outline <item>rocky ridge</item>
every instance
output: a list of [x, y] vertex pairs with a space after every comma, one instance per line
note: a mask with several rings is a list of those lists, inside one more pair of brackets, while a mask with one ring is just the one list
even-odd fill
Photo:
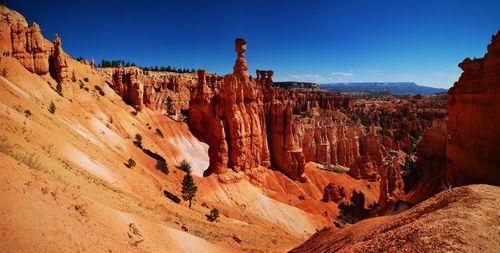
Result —
[[498, 195], [500, 191], [499, 187], [484, 185], [471, 185], [452, 189], [440, 193], [409, 210], [396, 215], [380, 217], [365, 220], [341, 230], [333, 228], [326, 228], [316, 234], [301, 245], [290, 252], [374, 252], [441, 252], [445, 251], [460, 252], [494, 252], [500, 244], [500, 238], [498, 234], [498, 218], [497, 211], [500, 206]]
[[500, 142], [500, 131], [497, 123], [500, 122], [500, 80], [500, 30], [493, 36], [487, 48], [487, 52], [483, 58], [472, 60], [468, 58], [458, 65], [464, 71], [459, 79], [449, 91], [449, 100], [447, 108], [448, 114], [447, 130], [449, 138], [446, 144], [447, 172], [447, 180], [454, 185], [461, 185], [473, 183], [486, 183], [500, 186], [500, 150], [497, 146]]

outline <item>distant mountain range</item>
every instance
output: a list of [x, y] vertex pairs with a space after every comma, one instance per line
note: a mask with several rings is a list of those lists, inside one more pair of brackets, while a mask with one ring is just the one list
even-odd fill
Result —
[[443, 93], [448, 91], [447, 89], [430, 87], [417, 85], [416, 83], [410, 82], [359, 82], [355, 83], [337, 83], [321, 84], [320, 88], [332, 91], [345, 92], [389, 92], [395, 95], [414, 95], [418, 94], [423, 95], [430, 95], [439, 93]]

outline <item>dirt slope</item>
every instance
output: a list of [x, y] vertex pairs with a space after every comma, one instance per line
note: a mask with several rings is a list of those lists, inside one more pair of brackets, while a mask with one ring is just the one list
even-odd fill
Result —
[[451, 189], [443, 192], [402, 213], [395, 215], [364, 220], [352, 226], [342, 230], [323, 229], [291, 252], [439, 252], [497, 252], [500, 247], [500, 187], [485, 185], [471, 185]]
[[[40, 76], [30, 73], [13, 58], [5, 57], [0, 60], [0, 69], [6, 69], [6, 77], [0, 77], [0, 196], [0, 207], [2, 234], [5, 239], [0, 246], [3, 252], [24, 251], [59, 251], [66, 249], [96, 251], [132, 251], [199, 252], [200, 247], [207, 251], [218, 252], [230, 248], [231, 253], [240, 249], [278, 252], [290, 249], [316, 230], [313, 216], [299, 209], [266, 197], [263, 192], [252, 185], [244, 183], [234, 186], [242, 194], [249, 190], [254, 199], [265, 198], [266, 202], [254, 202], [252, 210], [240, 211], [233, 198], [222, 203], [210, 197], [211, 183], [217, 179], [194, 178], [199, 187], [194, 207], [190, 210], [183, 201], [180, 206], [163, 197], [163, 189], [180, 196], [180, 183], [185, 173], [174, 166], [185, 158], [192, 166], [194, 175], [201, 175], [208, 164], [207, 146], [192, 136], [185, 124], [173, 121], [163, 115], [146, 109], [135, 116], [130, 113], [134, 110], [125, 104], [104, 82], [100, 76], [88, 66], [69, 60], [69, 64], [74, 68], [78, 80], [89, 79], [81, 89], [78, 82], [66, 84], [62, 97], [54, 90], [55, 81], [48, 76]], [[133, 144], [135, 134], [141, 134], [143, 147], [163, 156], [168, 162], [170, 173], [165, 175], [155, 168], [156, 161]], [[223, 212], [218, 223], [207, 222], [205, 216], [211, 209], [200, 206], [203, 201], [222, 209], [226, 206], [231, 212]], [[296, 234], [285, 225], [293, 216], [300, 217], [306, 226], [307, 235]], [[262, 209], [264, 204], [271, 206], [266, 210], [272, 214], [275, 210], [284, 216], [280, 223], [269, 222], [271, 217], [260, 217], [256, 210]], [[138, 164], [131, 170], [123, 165], [132, 156]], [[142, 236], [135, 240], [136, 235], [128, 236], [133, 223]], [[48, 109], [51, 100], [56, 106], [55, 114], [51, 114]], [[101, 97], [94, 86], [101, 87], [105, 94]], [[165, 137], [159, 137], [155, 132], [159, 128]], [[243, 242], [237, 243], [233, 238], [236, 234]], [[180, 229], [184, 225], [190, 230], [185, 232]], [[295, 228], [303, 234], [304, 229]]]

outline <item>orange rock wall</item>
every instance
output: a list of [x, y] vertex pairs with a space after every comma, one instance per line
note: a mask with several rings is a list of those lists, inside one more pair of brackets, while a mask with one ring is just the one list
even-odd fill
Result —
[[483, 58], [471, 60], [467, 58], [458, 66], [464, 71], [460, 78], [449, 91], [448, 115], [449, 119], [447, 126], [449, 138], [446, 146], [447, 166], [447, 179], [455, 185], [459, 185], [475, 183], [484, 183], [496, 185], [500, 185], [500, 129], [499, 125], [500, 117], [500, 31], [492, 38], [492, 42], [488, 47], [488, 51]]

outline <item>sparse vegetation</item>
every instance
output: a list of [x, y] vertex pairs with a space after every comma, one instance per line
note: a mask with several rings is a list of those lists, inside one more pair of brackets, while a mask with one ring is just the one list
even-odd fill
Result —
[[52, 100], [49, 106], [48, 111], [53, 114], [55, 113], [56, 109], [56, 107], [54, 103], [53, 102]]
[[209, 206], [204, 202], [200, 205], [203, 207], [207, 208], [208, 210]]
[[134, 116], [137, 116], [138, 112], [138, 111], [135, 110], [130, 113]]
[[130, 168], [131, 169], [135, 167], [136, 166], [136, 162], [133, 158], [129, 158], [128, 163], [127, 161], [126, 167]]
[[210, 213], [206, 215], [208, 221], [213, 222], [215, 222], [219, 217], [219, 210], [217, 208], [213, 208], [210, 212]]
[[26, 109], [24, 112], [24, 113], [27, 118], [31, 117], [32, 114], [30, 110]]
[[181, 161], [177, 167], [179, 169], [189, 174], [190, 172], [191, 174], [191, 166], [185, 159]]
[[444, 179], [441, 183], [441, 189], [444, 190], [448, 190], [453, 188], [454, 187], [452, 183], [447, 179], [445, 181]]
[[142, 136], [140, 134], [136, 134], [135, 137], [135, 139], [133, 143], [137, 146], [137, 147], [142, 148]]
[[9, 154], [11, 149], [11, 147], [7, 142], [7, 138], [5, 137], [0, 137], [0, 152], [5, 154]]
[[63, 96], [62, 87], [62, 85], [59, 81], [56, 85], [56, 92], [61, 96]]
[[187, 173], [184, 177], [182, 183], [182, 187], [181, 191], [182, 193], [182, 197], [185, 201], [189, 201], [189, 208], [191, 208], [192, 203], [192, 199], [194, 198], [197, 191], [197, 187], [190, 173]]
[[181, 200], [180, 199], [180, 198], [172, 193], [168, 192], [169, 191], [164, 190], [164, 196], [168, 198], [172, 201], [177, 204], [179, 204]]
[[330, 165], [325, 165], [323, 169], [324, 170], [336, 173], [341, 174], [345, 173], [346, 171], [340, 167], [336, 165], [328, 164]]
[[76, 82], [77, 81], [74, 69], [72, 72], [72, 76], [71, 80], [74, 82]]
[[94, 87], [97, 92], [102, 96], [105, 96], [105, 94], [103, 90], [99, 86], [95, 85]]
[[161, 171], [165, 174], [167, 175], [169, 172], [169, 170], [167, 162], [163, 160], [157, 160], [156, 167], [157, 169]]
[[89, 80], [86, 76], [84, 79], [85, 82], [89, 82]]
[[156, 128], [156, 132], [155, 132], [157, 136], [162, 137], [160, 138], [164, 138], [164, 136], [160, 129]]
[[21, 152], [16, 152], [12, 147], [7, 141], [7, 138], [5, 137], [0, 136], [0, 152], [11, 157], [16, 160], [23, 164], [32, 169], [39, 170], [43, 168], [36, 155], [36, 153], [30, 153], [25, 151]]
[[7, 69], [5, 68], [3, 68], [0, 73], [2, 77], [3, 76], [5, 78], [7, 78]]
[[411, 155], [406, 155], [405, 162], [402, 166], [401, 164], [401, 169], [407, 171], [412, 171], [416, 169], [416, 161], [413, 160], [410, 156]]

